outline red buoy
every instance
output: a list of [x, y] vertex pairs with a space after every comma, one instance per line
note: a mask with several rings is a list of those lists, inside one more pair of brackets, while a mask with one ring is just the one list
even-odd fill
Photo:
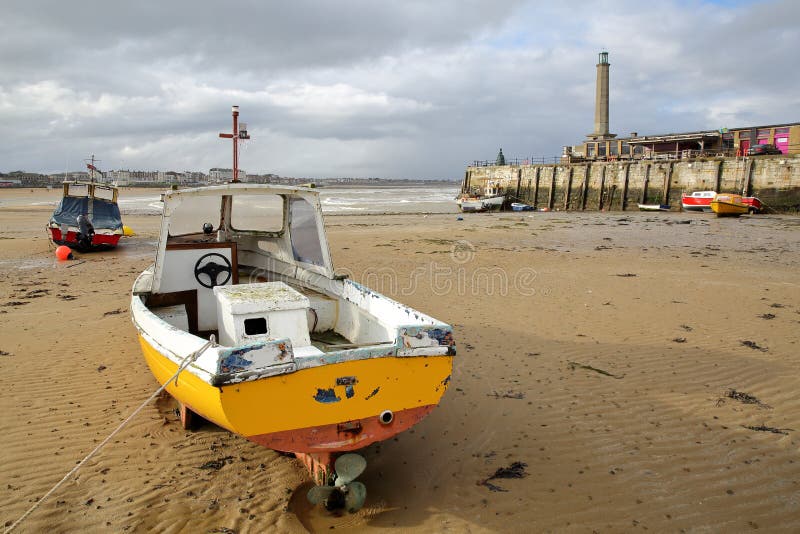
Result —
[[63, 261], [73, 259], [72, 252], [69, 246], [62, 245], [57, 247], [55, 251], [56, 256], [59, 260]]

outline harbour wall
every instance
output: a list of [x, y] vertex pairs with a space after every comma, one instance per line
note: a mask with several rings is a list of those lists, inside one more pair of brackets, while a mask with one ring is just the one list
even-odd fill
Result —
[[511, 202], [525, 202], [537, 208], [548, 208], [552, 210], [636, 210], [639, 204], [664, 204], [680, 210], [681, 194], [704, 190], [735, 193], [759, 197], [768, 211], [783, 212], [800, 212], [800, 156], [761, 156], [746, 158], [720, 158], [683, 161], [655, 161], [647, 160], [553, 164], [511, 165], [468, 167], [460, 190], [465, 193], [477, 189], [483, 192], [488, 181], [498, 181]]

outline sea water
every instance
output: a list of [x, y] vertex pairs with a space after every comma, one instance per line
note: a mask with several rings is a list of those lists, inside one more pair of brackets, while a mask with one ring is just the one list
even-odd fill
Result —
[[[424, 182], [411, 185], [325, 186], [317, 188], [324, 214], [340, 214], [413, 213], [454, 213], [458, 211], [455, 201], [460, 185], [456, 183], [441, 183], [425, 184]], [[120, 188], [118, 203], [122, 214], [158, 215], [162, 212], [161, 193], [165, 190], [159, 189], [134, 189]], [[60, 190], [47, 191], [40, 189], [35, 189], [28, 193], [4, 199], [0, 194], [0, 208], [16, 205], [56, 205], [61, 195]]]

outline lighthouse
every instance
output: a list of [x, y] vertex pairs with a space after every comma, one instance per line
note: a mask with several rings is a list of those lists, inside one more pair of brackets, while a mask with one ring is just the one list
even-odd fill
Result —
[[586, 137], [595, 140], [613, 139], [617, 135], [609, 133], [609, 64], [607, 51], [600, 51], [598, 61], [596, 79], [596, 94], [594, 124], [594, 131]]

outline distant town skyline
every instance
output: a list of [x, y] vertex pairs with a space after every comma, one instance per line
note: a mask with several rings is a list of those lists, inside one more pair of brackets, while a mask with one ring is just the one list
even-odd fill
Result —
[[241, 152], [240, 165], [251, 173], [314, 178], [372, 176], [393, 179], [458, 179], [469, 161], [494, 158], [501, 146], [507, 158], [558, 157], [563, 146], [579, 143], [593, 127], [597, 52], [609, 51], [611, 132], [661, 133], [800, 121], [800, 72], [792, 67], [792, 50], [800, 50], [800, 4], [790, 1], [672, 0], [647, 5], [630, 0], [543, 5], [532, 1], [375, 4], [363, 0], [322, 4], [301, 0], [280, 6], [179, 0], [167, 3], [116, 4], [91, 0], [75, 4], [46, 0], [10, 3], [0, 8], [0, 71], [0, 173], [21, 170], [47, 174], [84, 169], [83, 160], [94, 152], [104, 170], [129, 169], [186, 171], [230, 166], [230, 145], [216, 135], [230, 129], [230, 105], [238, 105], [252, 138]]

